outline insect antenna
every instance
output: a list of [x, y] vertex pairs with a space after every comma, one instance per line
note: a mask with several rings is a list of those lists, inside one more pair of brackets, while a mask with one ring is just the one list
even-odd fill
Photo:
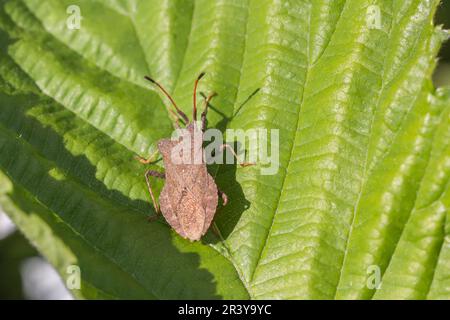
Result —
[[165, 95], [170, 101], [175, 109], [176, 109], [177, 113], [186, 124], [190, 121], [189, 120], [187, 116], [184, 112], [179, 109], [174, 100], [171, 96], [164, 88], [164, 87], [157, 82], [151, 78], [147, 76], [144, 77], [144, 78], [157, 86]]
[[194, 85], [193, 100], [193, 121], [196, 121], [197, 119], [197, 111], [196, 96], [198, 83], [201, 78], [205, 75], [205, 72], [202, 72], [197, 78]]

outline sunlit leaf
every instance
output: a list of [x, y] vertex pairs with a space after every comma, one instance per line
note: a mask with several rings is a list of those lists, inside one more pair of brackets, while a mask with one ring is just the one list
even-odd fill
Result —
[[[431, 84], [437, 53], [448, 34], [432, 23], [439, 0], [371, 1], [187, 0], [0, 0], [0, 204], [34, 246], [55, 266], [65, 280], [69, 275], [67, 267], [79, 265], [83, 286], [71, 290], [77, 298], [200, 298], [407, 299], [450, 299], [450, 143], [450, 93]], [[170, 136], [172, 129], [167, 100], [142, 78], [147, 74], [164, 84], [187, 113], [191, 112], [193, 79], [202, 71], [207, 72], [198, 89], [205, 95], [216, 92], [208, 118], [208, 126], [224, 129], [278, 129], [280, 134], [279, 169], [275, 175], [261, 175], [261, 162], [252, 167], [224, 166], [213, 169], [218, 186], [229, 195], [229, 205], [219, 208], [216, 218], [218, 235], [211, 232], [199, 242], [190, 242], [179, 237], [162, 219], [148, 224], [146, 216], [154, 214], [143, 177], [146, 168], [133, 159], [136, 154], [149, 157], [159, 139]], [[74, 13], [67, 8], [76, 5], [81, 11], [80, 29], [69, 29], [67, 23]], [[379, 14], [375, 21], [369, 19], [374, 12]], [[160, 162], [152, 166], [162, 171]]]

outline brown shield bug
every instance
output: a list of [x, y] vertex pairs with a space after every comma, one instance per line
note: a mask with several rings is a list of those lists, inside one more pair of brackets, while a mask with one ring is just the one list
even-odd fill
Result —
[[[192, 241], [200, 239], [208, 230], [213, 220], [218, 203], [219, 194], [223, 201], [223, 205], [227, 205], [227, 195], [218, 189], [212, 176], [207, 172], [202, 143], [203, 134], [206, 128], [206, 117], [210, 100], [215, 94], [209, 95], [205, 100], [204, 109], [201, 115], [201, 129], [197, 123], [197, 114], [196, 99], [198, 82], [206, 73], [201, 73], [197, 78], [194, 85], [193, 100], [193, 116], [192, 121], [180, 110], [172, 97], [159, 83], [149, 77], [144, 78], [158, 87], [170, 101], [174, 109], [170, 111], [176, 119], [175, 125], [179, 130], [181, 121], [186, 126], [181, 138], [190, 141], [188, 153], [190, 158], [200, 154], [200, 161], [193, 161], [189, 163], [174, 161], [173, 152], [179, 142], [169, 139], [163, 139], [158, 142], [157, 147], [162, 156], [165, 169], [165, 173], [149, 170], [145, 174], [146, 183], [157, 214], [162, 213], [168, 223], [179, 235]], [[165, 184], [159, 196], [160, 206], [156, 200], [150, 184], [150, 177], [165, 179]], [[145, 165], [154, 160], [137, 157], [139, 161]], [[231, 146], [224, 144], [221, 149], [227, 148], [237, 157]], [[241, 166], [252, 165], [244, 162]]]

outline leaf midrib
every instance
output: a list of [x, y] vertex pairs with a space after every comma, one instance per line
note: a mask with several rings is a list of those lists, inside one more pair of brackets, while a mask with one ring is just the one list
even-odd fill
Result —
[[[285, 186], [286, 181], [287, 173], [291, 164], [291, 160], [295, 149], [295, 139], [300, 123], [300, 115], [304, 101], [305, 94], [305, 90], [307, 86], [310, 72], [312, 65], [310, 64], [310, 60], [311, 24], [311, 10], [312, 4], [310, 4], [308, 20], [308, 28], [309, 26], [308, 34], [307, 49], [306, 47], [307, 56], [305, 76], [305, 80], [303, 84], [302, 89], [301, 97], [297, 114], [297, 120], [295, 125], [295, 129], [292, 133], [292, 140], [291, 148], [287, 162], [288, 164], [284, 173], [283, 178], [276, 202], [275, 210], [272, 216], [271, 220], [271, 224], [265, 237], [263, 245], [261, 246], [260, 253], [257, 260], [253, 271], [250, 278], [250, 282], [254, 282], [254, 277], [259, 265], [265, 249], [267, 245], [268, 240], [271, 234], [277, 212], [281, 201], [281, 197]], [[318, 59], [316, 62], [320, 60]]]
[[[224, 255], [220, 250], [219, 253], [227, 259], [234, 267], [239, 278], [251, 299], [256, 298], [251, 290], [251, 285], [245, 278], [244, 274], [242, 270], [239, 266], [234, 259], [233, 255], [228, 245], [223, 237], [220, 229], [215, 222], [213, 222], [219, 232], [221, 243], [228, 255]], [[244, 61], [245, 53], [247, 49], [248, 39], [248, 33], [250, 0], [249, 0], [246, 7], [247, 9], [247, 20], [245, 24], [245, 33], [243, 51], [243, 55], [239, 72], [239, 79], [237, 83], [238, 89], [234, 95], [232, 104], [233, 106], [233, 118], [236, 114], [236, 109], [237, 101], [239, 90], [239, 85], [243, 73]], [[188, 39], [188, 44], [189, 44], [192, 32], [192, 22], [190, 32]], [[215, 179], [220, 170], [220, 167], [218, 166], [214, 176]], [[218, 249], [215, 246], [210, 244], [210, 246], [216, 250]], [[185, 56], [186, 56], [187, 48], [189, 46], [186, 46]], [[175, 84], [177, 83], [179, 78], [177, 78]], [[231, 124], [228, 122], [227, 127]], [[194, 11], [195, 9], [195, 1], [194, 3]], [[194, 15], [193, 13], [192, 18], [193, 20]], [[180, 74], [182, 69], [180, 68]], [[176, 89], [176, 85], [174, 86]], [[184, 65], [184, 58], [183, 63]]]
[[[346, 263], [348, 253], [350, 241], [359, 205], [364, 189], [367, 178], [367, 169], [369, 158], [370, 148], [368, 147], [365, 153], [365, 157], [363, 167], [363, 175], [359, 192], [355, 203], [353, 209], [352, 217], [344, 248], [344, 257], [343, 257], [339, 273], [339, 277], [337, 283], [335, 287], [334, 300], [336, 300], [339, 286], [341, 282], [343, 273], [344, 267]], [[376, 116], [376, 112], [379, 108], [379, 105], [381, 101], [382, 94], [385, 88], [385, 74], [386, 70], [385, 69], [386, 65], [387, 55], [385, 55], [383, 61], [383, 65], [381, 81], [382, 81], [380, 89], [378, 93], [377, 102], [376, 102], [370, 124], [368, 141], [370, 141], [373, 133], [373, 125], [375, 121]], [[390, 44], [390, 40], [392, 35], [394, 19], [391, 19], [391, 21], [387, 38]]]

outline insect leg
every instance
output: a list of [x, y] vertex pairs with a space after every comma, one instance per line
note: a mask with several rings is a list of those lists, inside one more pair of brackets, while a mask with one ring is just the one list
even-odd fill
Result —
[[140, 163], [144, 164], [148, 164], [156, 161], [157, 159], [158, 150], [154, 150], [156, 151], [148, 158], [147, 159], [142, 157], [138, 155], [135, 156], [135, 159], [139, 161]]
[[226, 206], [228, 202], [228, 197], [223, 191], [219, 190], [218, 189], [218, 193], [220, 197], [221, 197], [223, 202], [223, 206]]
[[202, 127], [202, 131], [204, 132], [206, 128], [206, 119], [209, 103], [211, 99], [215, 96], [216, 96], [216, 93], [214, 92], [211, 94], [205, 99], [203, 113], [202, 111], [201, 117]]
[[[233, 148], [229, 145], [227, 144], [223, 144], [220, 148], [222, 152], [226, 147], [231, 152], [236, 159], [237, 160], [238, 158], [236, 153]], [[240, 165], [241, 167], [245, 167], [255, 165], [255, 163], [243, 162], [244, 163], [240, 163]]]
[[148, 189], [155, 209], [156, 214], [157, 215], [152, 217], [148, 220], [152, 221], [155, 220], [160, 212], [160, 210], [158, 202], [157, 202], [152, 190], [150, 182], [150, 177], [154, 177], [158, 178], [165, 179], [165, 174], [153, 170], [149, 170], [145, 172], [145, 177]]
[[212, 229], [211, 229], [216, 236], [222, 240], [223, 240], [223, 237], [215, 222], [213, 222], [211, 226], [212, 226]]

